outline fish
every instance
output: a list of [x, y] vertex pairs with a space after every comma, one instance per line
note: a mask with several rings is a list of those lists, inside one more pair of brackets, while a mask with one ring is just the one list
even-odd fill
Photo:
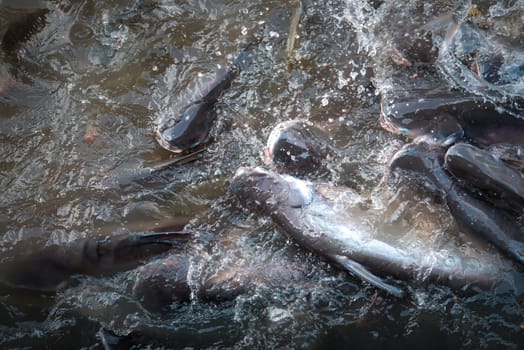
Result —
[[497, 207], [501, 207], [507, 210], [513, 211], [517, 214], [522, 214], [524, 207], [524, 174], [520, 171], [499, 158], [494, 156], [491, 152], [484, 150], [469, 144], [462, 143], [458, 143], [449, 148], [446, 153], [444, 167], [456, 178], [460, 180], [459, 182], [462, 186], [477, 192], [481, 192], [483, 198], [491, 202]]
[[308, 173], [319, 172], [323, 173], [327, 172], [326, 165], [327, 159], [335, 157], [338, 150], [328, 142], [328, 138], [324, 135], [320, 129], [305, 120], [298, 119], [281, 122], [273, 128], [268, 138], [265, 155], [265, 162], [268, 164], [273, 164], [289, 173]]
[[251, 44], [240, 53], [233, 64], [227, 68], [219, 68], [214, 74], [214, 78], [207, 84], [196, 84], [197, 86], [205, 85], [192, 93], [193, 99], [184, 103], [180, 103], [183, 107], [173, 115], [161, 118], [156, 130], [156, 139], [160, 146], [169, 151], [175, 153], [181, 153], [199, 146], [208, 140], [212, 127], [217, 116], [216, 109], [216, 105], [221, 95], [230, 88], [233, 81], [239, 74], [242, 68], [250, 61], [252, 56], [250, 51], [254, 44]]
[[427, 136], [444, 146], [448, 146], [461, 139], [479, 146], [487, 146], [500, 143], [507, 143], [517, 145], [524, 145], [524, 118], [515, 110], [507, 109], [484, 100], [476, 96], [457, 93], [455, 94], [426, 94], [418, 98], [394, 99], [383, 97], [381, 104], [381, 113], [380, 120], [383, 127], [387, 130], [413, 139], [422, 136]]
[[444, 168], [444, 153], [442, 148], [422, 142], [407, 145], [394, 155], [391, 161], [389, 170], [392, 174], [404, 172], [411, 173], [413, 178], [420, 183], [424, 183], [427, 189], [432, 189], [448, 207], [450, 213], [461, 230], [471, 237], [480, 237], [495, 246], [508, 257], [524, 266], [524, 230], [511, 215], [487, 202], [477, 198], [461, 187]]
[[53, 292], [65, 285], [73, 275], [105, 275], [137, 267], [146, 259], [166, 252], [174, 246], [195, 236], [192, 232], [181, 231], [177, 232], [151, 233], [123, 235], [105, 239], [84, 238], [75, 240], [69, 243], [41, 246], [32, 241], [21, 241], [9, 247], [3, 252], [0, 264], [0, 283], [12, 288], [49, 292]]
[[464, 249], [460, 240], [443, 240], [436, 243], [427, 239], [422, 241], [420, 237], [413, 237], [411, 242], [401, 239], [393, 233], [383, 232], [372, 227], [366, 219], [366, 213], [358, 205], [361, 200], [358, 195], [348, 188], [340, 186], [334, 187], [328, 184], [317, 184], [285, 174], [280, 174], [260, 168], [252, 168], [240, 167], [230, 183], [230, 191], [243, 203], [249, 203], [249, 208], [261, 215], [268, 217], [299, 245], [309, 250], [356, 277], [398, 298], [405, 297], [406, 291], [385, 279], [389, 277], [403, 280], [420, 282], [433, 281], [460, 288], [472, 284], [489, 287], [506, 280], [512, 265], [496, 252], [488, 252], [484, 250], [482, 244]]

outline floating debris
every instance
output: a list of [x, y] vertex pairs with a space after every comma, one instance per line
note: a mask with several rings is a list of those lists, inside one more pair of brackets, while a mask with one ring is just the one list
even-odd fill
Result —
[[287, 49], [288, 57], [292, 59], [292, 54], [294, 49], [297, 30], [303, 10], [302, 6], [302, 2], [299, 0], [297, 0], [297, 6], [295, 9], [291, 18], [290, 30], [289, 31], [287, 42]]

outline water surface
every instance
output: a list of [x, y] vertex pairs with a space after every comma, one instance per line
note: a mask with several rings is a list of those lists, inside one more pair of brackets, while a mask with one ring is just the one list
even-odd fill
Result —
[[[286, 51], [286, 41], [296, 1], [84, 1], [43, 2], [33, 6], [46, 9], [39, 26], [0, 59], [0, 199], [0, 237], [3, 246], [30, 239], [42, 244], [61, 243], [84, 237], [106, 237], [168, 220], [192, 218], [187, 227], [202, 232], [202, 237], [187, 248], [193, 267], [189, 274], [195, 287], [207, 276], [229, 266], [260, 268], [270, 264], [295, 267], [303, 277], [277, 285], [263, 282], [254, 290], [222, 303], [208, 303], [194, 297], [190, 303], [173, 305], [164, 313], [147, 312], [131, 295], [137, 271], [129, 271], [102, 278], [80, 276], [55, 294], [0, 288], [0, 343], [2, 348], [103, 348], [97, 333], [102, 327], [124, 335], [138, 328], [144, 335], [143, 344], [181, 348], [411, 348], [516, 349], [524, 343], [523, 293], [524, 275], [516, 271], [517, 291], [455, 291], [439, 285], [409, 286], [409, 298], [400, 301], [361, 283], [297, 246], [269, 221], [249, 214], [227, 191], [228, 181], [239, 166], [261, 166], [264, 145], [272, 127], [278, 122], [301, 117], [323, 127], [337, 146], [348, 150], [344, 165], [331, 163], [331, 173], [320, 180], [350, 187], [369, 197], [371, 202], [384, 203], [382, 178], [389, 158], [407, 141], [382, 129], [379, 123], [380, 92], [391, 90], [391, 72], [396, 69], [385, 49], [388, 34], [402, 32], [408, 20], [419, 25], [451, 12], [461, 14], [468, 5], [460, 1], [408, 1], [400, 7], [393, 1], [305, 1], [291, 58]], [[173, 108], [197, 77], [202, 77], [231, 62], [239, 51], [255, 40], [261, 40], [255, 49], [256, 57], [219, 101], [217, 123], [203, 160], [169, 169], [155, 176], [140, 178], [140, 170], [173, 157], [157, 145], [153, 135], [157, 120]], [[501, 4], [480, 1], [477, 5], [488, 21], [522, 47], [521, 32], [506, 34], [503, 13], [523, 12], [520, 0]], [[444, 208], [430, 202], [432, 220], [425, 233], [438, 235], [457, 233]], [[438, 84], [454, 84], [444, 71], [434, 70]], [[0, 11], [7, 11], [7, 5], [0, 1]]]

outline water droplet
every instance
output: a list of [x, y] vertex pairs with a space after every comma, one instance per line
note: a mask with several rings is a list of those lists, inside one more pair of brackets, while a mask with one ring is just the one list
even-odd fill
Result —
[[268, 317], [270, 321], [275, 322], [279, 322], [287, 318], [288, 318], [292, 317], [291, 313], [287, 310], [280, 308], [274, 307], [272, 307], [268, 309]]

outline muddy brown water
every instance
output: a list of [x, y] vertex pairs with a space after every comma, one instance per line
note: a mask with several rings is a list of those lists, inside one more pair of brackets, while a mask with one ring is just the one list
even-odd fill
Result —
[[[389, 83], [382, 78], [393, 67], [380, 50], [382, 37], [391, 28], [401, 31], [403, 23], [387, 19], [385, 8], [397, 6], [395, 2], [335, 1], [305, 1], [291, 59], [286, 51], [286, 39], [296, 1], [121, 1], [67, 1], [39, 2], [29, 5], [47, 9], [43, 22], [0, 59], [0, 230], [2, 246], [31, 239], [44, 244], [67, 242], [82, 237], [104, 237], [165, 223], [179, 225], [191, 218], [187, 227], [202, 233], [201, 237], [186, 249], [192, 263], [189, 281], [195, 285], [223, 267], [238, 266], [261, 269], [270, 264], [297, 268], [301, 277], [278, 285], [262, 280], [255, 289], [223, 303], [204, 302], [195, 297], [189, 303], [173, 304], [164, 313], [147, 312], [131, 295], [136, 271], [127, 271], [108, 277], [74, 277], [64, 289], [52, 294], [0, 288], [0, 348], [103, 348], [97, 332], [103, 327], [123, 335], [137, 329], [143, 332], [142, 344], [170, 348], [330, 348], [519, 349], [524, 345], [524, 275], [516, 270], [517, 290], [477, 291], [455, 291], [440, 285], [409, 286], [409, 298], [400, 301], [361, 283], [298, 247], [268, 220], [252, 215], [227, 192], [228, 182], [238, 167], [263, 165], [263, 148], [272, 127], [278, 122], [301, 117], [324, 127], [338, 146], [349, 150], [344, 166], [332, 164], [331, 173], [320, 180], [352, 187], [380, 203], [383, 176], [389, 157], [407, 141], [383, 130], [379, 124], [379, 89]], [[204, 76], [230, 61], [256, 37], [260, 38], [255, 58], [219, 101], [217, 123], [203, 160], [169, 169], [154, 176], [141, 176], [141, 170], [173, 156], [158, 146], [154, 137], [155, 122], [179, 101], [196, 77]], [[464, 4], [450, 1], [429, 2], [409, 1], [397, 11], [417, 20], [462, 10]], [[427, 224], [431, 234], [454, 233], [444, 208], [431, 204], [427, 214], [443, 225]], [[486, 13], [492, 3], [480, 2], [478, 7]], [[0, 12], [13, 5], [8, 1], [0, 3]]]

